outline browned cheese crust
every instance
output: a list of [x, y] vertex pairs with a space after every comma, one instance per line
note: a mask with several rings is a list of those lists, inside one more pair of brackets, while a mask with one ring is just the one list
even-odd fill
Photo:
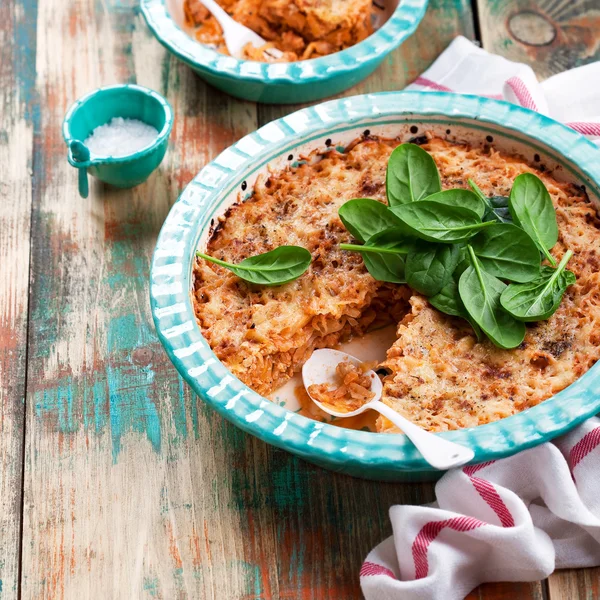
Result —
[[[202, 332], [219, 358], [246, 384], [265, 395], [283, 384], [301, 366], [315, 348], [330, 346], [388, 320], [399, 321], [397, 341], [388, 352], [383, 400], [416, 423], [434, 431], [474, 426], [502, 418], [537, 404], [572, 383], [600, 358], [600, 220], [585, 193], [574, 185], [557, 182], [550, 173], [532, 167], [518, 157], [507, 156], [489, 147], [481, 149], [432, 138], [423, 147], [432, 155], [440, 171], [443, 188], [466, 187], [470, 177], [489, 195], [507, 195], [517, 174], [531, 171], [543, 179], [556, 207], [561, 238], [552, 252], [559, 261], [568, 246], [575, 253], [568, 267], [577, 275], [577, 283], [569, 288], [558, 311], [548, 321], [529, 325], [524, 343], [517, 350], [500, 350], [487, 340], [478, 343], [467, 322], [441, 314], [406, 286], [377, 283], [367, 272], [359, 254], [339, 251], [337, 245], [351, 240], [336, 214], [342, 203], [355, 197], [385, 198], [385, 167], [396, 141], [371, 139], [354, 144], [345, 154], [332, 150], [319, 160], [308, 156], [308, 163], [259, 179], [251, 199], [232, 207], [208, 244], [208, 253], [232, 263], [287, 243], [309, 248], [314, 258], [309, 271], [296, 281], [277, 288], [258, 288], [245, 283], [225, 269], [202, 261], [196, 263], [194, 295], [196, 313]], [[378, 431], [395, 431], [386, 418], [378, 419]]]

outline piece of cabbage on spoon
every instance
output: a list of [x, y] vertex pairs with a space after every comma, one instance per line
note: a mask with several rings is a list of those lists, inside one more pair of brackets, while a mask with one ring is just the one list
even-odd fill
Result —
[[[302, 372], [303, 382], [308, 394], [318, 407], [330, 415], [341, 418], [351, 417], [362, 413], [367, 410], [375, 410], [391, 421], [406, 434], [427, 462], [436, 469], [445, 470], [465, 464], [474, 458], [473, 450], [442, 438], [419, 427], [385, 404], [380, 400], [383, 387], [380, 379], [373, 370], [362, 373], [352, 404], [347, 411], [342, 403], [325, 402], [318, 400], [317, 395], [322, 400], [328, 396], [332, 397], [333, 390], [340, 387], [338, 372], [338, 365], [345, 362], [359, 369], [362, 363], [359, 359], [340, 351], [329, 349], [315, 350], [303, 367]], [[362, 396], [361, 391], [368, 380], [370, 384], [370, 392]], [[317, 393], [328, 386], [329, 393]]]

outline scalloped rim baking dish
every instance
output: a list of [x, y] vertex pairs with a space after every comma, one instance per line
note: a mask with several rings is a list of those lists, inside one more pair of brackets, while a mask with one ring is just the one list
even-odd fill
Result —
[[161, 44], [196, 71], [211, 84], [234, 96], [249, 100], [273, 103], [293, 103], [313, 101], [336, 94], [354, 85], [371, 73], [391, 51], [397, 47], [416, 30], [426, 11], [428, 0], [401, 0], [395, 11], [384, 25], [363, 41], [345, 50], [314, 59], [288, 63], [265, 63], [243, 60], [224, 55], [209, 47], [194, 40], [173, 20], [168, 7], [169, 2], [183, 2], [183, 0], [141, 0], [141, 10], [151, 31]]
[[[263, 398], [232, 375], [214, 355], [196, 323], [190, 295], [193, 258], [196, 248], [206, 243], [213, 220], [241, 196], [248, 196], [259, 173], [267, 168], [283, 168], [294, 157], [331, 143], [344, 145], [368, 129], [371, 134], [400, 135], [405, 140], [415, 135], [413, 130], [432, 130], [447, 137], [481, 144], [492, 139], [497, 146], [531, 160], [535, 154], [560, 178], [584, 184], [591, 199], [598, 204], [600, 175], [600, 149], [577, 132], [537, 113], [500, 101], [473, 96], [431, 92], [391, 92], [335, 100], [302, 110], [262, 127], [224, 151], [192, 180], [170, 211], [158, 238], [151, 269], [151, 306], [159, 338], [176, 369], [202, 399], [243, 430], [324, 467], [361, 477], [383, 480], [423, 479], [438, 476], [423, 460], [409, 441], [402, 434], [380, 434], [344, 429], [305, 418]], [[475, 463], [503, 457], [554, 438], [600, 410], [600, 361], [572, 385], [536, 407], [487, 425], [440, 434], [475, 449]]]

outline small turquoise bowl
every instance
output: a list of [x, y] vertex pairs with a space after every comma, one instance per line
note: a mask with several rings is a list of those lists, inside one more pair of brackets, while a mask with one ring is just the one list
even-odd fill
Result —
[[[258, 177], [287, 167], [292, 157], [306, 156], [315, 150], [325, 152], [330, 145], [345, 147], [366, 134], [407, 141], [428, 131], [439, 137], [467, 142], [480, 147], [490, 143], [509, 154], [521, 156], [530, 162], [539, 161], [559, 179], [585, 185], [590, 200], [600, 209], [600, 148], [575, 131], [538, 113], [514, 105], [481, 97], [431, 92], [396, 92], [363, 95], [331, 101], [296, 112], [260, 128], [221, 153], [192, 180], [172, 208], [160, 232], [151, 267], [150, 302], [158, 337], [178, 372], [206, 403], [243, 430], [323, 467], [365, 478], [390, 481], [435, 479], [442, 473], [430, 467], [403, 434], [384, 434], [344, 429], [306, 418], [260, 396], [234, 376], [214, 354], [198, 327], [191, 299], [195, 250], [205, 250], [214, 224], [229, 208], [250, 195]], [[600, 411], [600, 361], [570, 386], [540, 404], [515, 415], [485, 425], [439, 434], [475, 450], [475, 464], [501, 458], [555, 438]]]
[[373, 72], [390, 52], [396, 48], [413, 33], [425, 14], [428, 0], [388, 0], [397, 6], [384, 25], [363, 41], [343, 51], [326, 56], [304, 61], [270, 64], [253, 61], [245, 61], [224, 55], [193, 39], [184, 29], [183, 0], [141, 0], [140, 5], [148, 26], [161, 44], [193, 69], [207, 82], [233, 96], [252, 101], [279, 104], [309, 102], [337, 94], [355, 85]]
[[[88, 193], [87, 172], [105, 183], [121, 188], [130, 188], [144, 182], [158, 166], [164, 157], [173, 123], [173, 112], [168, 102], [159, 94], [147, 88], [132, 84], [125, 84], [101, 88], [84, 96], [73, 104], [67, 113], [63, 125], [63, 137], [69, 149], [68, 162], [79, 170], [79, 192], [82, 197], [87, 197]], [[123, 157], [90, 157], [90, 152], [83, 142], [96, 127], [107, 123], [114, 117], [137, 119], [156, 128], [159, 134], [153, 143], [139, 151]]]

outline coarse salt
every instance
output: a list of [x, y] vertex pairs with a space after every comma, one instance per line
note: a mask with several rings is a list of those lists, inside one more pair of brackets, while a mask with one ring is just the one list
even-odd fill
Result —
[[92, 157], [122, 157], [130, 155], [148, 146], [154, 142], [158, 135], [157, 129], [139, 120], [119, 117], [115, 117], [108, 123], [95, 128], [91, 134], [84, 142], [89, 149]]

